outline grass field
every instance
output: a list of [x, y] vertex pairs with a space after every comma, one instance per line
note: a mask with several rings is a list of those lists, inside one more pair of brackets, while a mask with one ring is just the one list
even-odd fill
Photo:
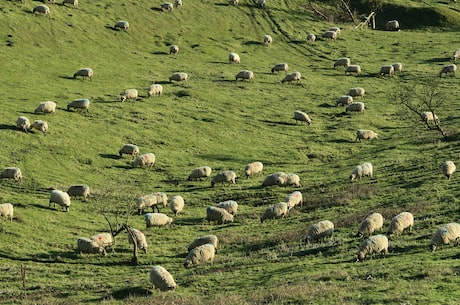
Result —
[[[304, 0], [269, 1], [263, 11], [247, 0], [234, 7], [223, 1], [184, 1], [183, 9], [168, 13], [160, 10], [160, 2], [141, 1], [80, 1], [79, 8], [50, 3], [51, 16], [33, 15], [32, 8], [42, 2], [29, 0], [22, 4], [7, 0], [0, 5], [3, 26], [0, 32], [1, 77], [0, 168], [15, 166], [22, 169], [23, 182], [0, 180], [0, 203], [12, 202], [16, 210], [13, 221], [0, 219], [0, 304], [457, 304], [459, 299], [460, 247], [443, 246], [431, 254], [428, 244], [437, 227], [460, 219], [458, 178], [455, 172], [450, 182], [441, 174], [440, 167], [445, 159], [459, 163], [460, 102], [459, 77], [437, 77], [441, 67], [451, 63], [452, 52], [460, 47], [460, 16], [458, 4], [430, 1], [391, 1], [407, 6], [407, 28], [401, 16], [389, 17], [390, 8], [376, 14], [378, 29], [357, 28], [351, 23], [332, 23], [317, 18]], [[386, 218], [381, 233], [385, 233], [392, 217], [405, 210], [414, 213], [415, 228], [391, 239], [391, 251], [384, 259], [377, 256], [356, 264], [356, 253], [362, 241], [354, 236], [362, 219], [372, 212], [379, 212]], [[112, 222], [144, 230], [149, 244], [148, 254], [139, 254], [139, 265], [131, 266], [132, 248], [123, 232], [115, 238], [115, 253], [102, 256], [76, 254], [77, 239], [110, 230], [104, 215]], [[405, 113], [393, 96], [407, 85], [423, 90], [426, 83], [437, 86], [444, 104], [436, 112], [448, 137], [427, 128], [413, 113]], [[173, 226], [146, 230], [143, 216], [136, 213], [135, 198], [159, 191], [185, 198], [184, 212], [177, 217], [167, 208], [159, 208], [174, 219]], [[183, 264], [189, 242], [206, 233], [218, 236], [221, 243], [213, 263], [186, 269]], [[73, 198], [69, 214], [48, 206], [50, 189], [63, 189], [84, 182], [92, 188], [88, 201]], [[278, 203], [294, 190], [302, 191], [304, 204], [283, 218], [260, 223], [260, 217], [268, 205]], [[235, 186], [210, 186], [210, 180], [187, 181], [192, 168], [209, 165], [215, 173], [232, 169], [239, 175]], [[233, 224], [207, 224], [205, 208], [230, 198], [240, 204]], [[366, 89], [364, 114], [346, 113], [344, 107], [336, 107], [336, 99], [357, 85]], [[152, 289], [148, 273], [153, 265], [163, 265], [174, 277], [179, 287], [169, 294]], [[131, 157], [117, 155], [124, 143], [138, 144], [141, 153], [154, 152], [157, 160], [153, 168], [131, 168]], [[304, 242], [309, 225], [327, 218], [336, 224], [333, 238], [309, 244]], [[279, 171], [300, 175], [302, 187], [261, 187], [264, 176]], [[22, 132], [14, 124], [20, 115], [49, 122], [49, 133]], [[271, 66], [286, 61], [290, 72], [300, 71], [302, 83], [281, 83], [284, 73], [271, 74]], [[332, 69], [338, 57], [349, 57], [364, 70], [360, 76], [345, 76], [343, 68]], [[350, 183], [348, 178], [355, 165], [372, 161], [375, 176]], [[246, 180], [242, 169], [252, 161], [264, 162], [264, 174]], [[90, 112], [67, 111], [66, 104], [77, 98], [90, 98]], [[378, 76], [381, 65], [402, 62], [405, 70], [392, 77]], [[57, 102], [57, 114], [34, 114], [34, 109], [45, 99]], [[371, 129], [379, 134], [378, 141], [355, 141], [356, 129]], [[141, 97], [136, 101], [119, 102], [121, 91], [137, 87]], [[400, 19], [403, 28], [399, 33], [380, 30], [387, 19]], [[336, 42], [321, 39], [321, 32], [338, 25], [342, 31]], [[292, 118], [295, 109], [309, 113], [313, 125], [297, 124]], [[235, 81], [235, 73], [244, 69], [254, 71], [254, 82]], [[163, 84], [163, 96], [147, 98], [147, 87], [153, 83]], [[92, 80], [72, 78], [81, 67], [91, 67], [95, 74]], [[189, 73], [188, 81], [174, 84], [167, 78], [177, 71]], [[119, 20], [129, 20], [130, 28], [125, 32], [111, 28]], [[241, 64], [228, 64], [229, 52], [239, 53]], [[309, 32], [319, 37], [312, 46], [305, 41]], [[181, 49], [177, 55], [169, 55], [169, 45], [176, 44]], [[272, 46], [261, 43], [264, 34], [273, 36]], [[441, 14], [420, 15], [416, 7]], [[334, 7], [334, 0], [320, 4]], [[362, 17], [369, 12], [364, 9], [357, 14]]]

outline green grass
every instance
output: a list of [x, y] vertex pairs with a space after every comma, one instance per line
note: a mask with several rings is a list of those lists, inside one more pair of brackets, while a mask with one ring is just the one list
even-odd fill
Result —
[[[442, 247], [433, 254], [428, 251], [428, 243], [438, 226], [459, 219], [457, 175], [448, 182], [439, 171], [443, 160], [459, 161], [458, 135], [460, 124], [457, 77], [442, 78], [440, 85], [446, 96], [445, 107], [436, 112], [449, 136], [443, 140], [439, 133], [426, 130], [422, 124], [401, 116], [400, 107], [391, 101], [392, 94], [401, 84], [412, 85], [436, 77], [459, 44], [455, 21], [448, 27], [427, 27], [422, 23], [400, 32], [358, 30], [351, 24], [339, 24], [343, 31], [336, 43], [319, 39], [313, 46], [306, 43], [306, 33], [320, 33], [332, 25], [315, 19], [303, 1], [270, 2], [264, 12], [247, 1], [234, 8], [225, 2], [190, 1], [170, 14], [159, 11], [160, 2], [138, 1], [116, 2], [104, 0], [91, 3], [82, 1], [78, 9], [51, 4], [51, 18], [31, 14], [36, 0], [22, 5], [9, 0], [0, 5], [4, 27], [0, 30], [1, 146], [0, 167], [19, 166], [24, 174], [23, 183], [0, 180], [0, 203], [11, 202], [15, 207], [15, 219], [0, 222], [0, 304], [11, 304], [323, 304], [457, 304], [458, 297], [459, 247]], [[124, 234], [116, 237], [116, 252], [104, 257], [76, 254], [76, 239], [109, 230], [102, 212], [113, 222], [125, 220], [125, 208], [133, 206], [136, 196], [160, 191], [185, 197], [185, 213], [174, 218], [174, 226], [146, 231], [143, 217], [132, 212], [127, 223], [146, 232], [150, 252], [139, 256], [139, 266], [129, 266], [132, 251]], [[354, 262], [361, 241], [353, 237], [361, 220], [375, 210], [385, 216], [384, 231], [395, 214], [408, 210], [415, 215], [415, 229], [392, 239], [392, 251], [382, 260], [378, 256], [361, 263]], [[282, 201], [294, 188], [260, 187], [264, 175], [278, 171], [294, 172], [300, 175], [305, 205], [289, 214], [287, 218], [260, 223], [260, 216], [268, 205]], [[198, 235], [217, 234], [221, 243], [214, 264], [185, 269], [182, 265], [188, 244]], [[69, 214], [48, 207], [49, 188], [65, 189], [76, 183], [87, 183], [93, 191], [88, 201], [73, 199]], [[210, 188], [210, 181], [188, 182], [186, 178], [193, 167], [210, 165], [215, 173], [232, 168], [239, 176], [236, 186]], [[205, 220], [205, 207], [227, 199], [237, 200], [240, 211], [231, 225], [210, 225]], [[346, 114], [343, 107], [335, 107], [335, 99], [357, 85], [366, 88], [366, 114]], [[153, 169], [131, 168], [129, 157], [117, 158], [119, 148], [126, 143], [137, 143], [142, 153], [154, 152], [158, 161]], [[170, 270], [179, 286], [174, 293], [162, 293], [151, 289], [147, 274], [152, 266], [159, 264]], [[311, 224], [327, 218], [336, 224], [335, 237], [320, 243], [304, 244], [306, 231]], [[17, 116], [46, 120], [51, 128], [47, 136], [37, 132], [23, 133], [14, 127]], [[280, 84], [283, 74], [270, 74], [272, 65], [287, 61], [291, 70], [302, 72], [302, 84]], [[341, 68], [333, 69], [334, 60], [346, 55], [363, 68], [361, 77], [345, 76]], [[349, 183], [348, 176], [356, 165], [368, 161], [374, 163], [374, 178]], [[402, 61], [405, 71], [391, 78], [377, 76], [381, 65]], [[262, 177], [243, 178], [244, 165], [257, 160], [265, 163]], [[66, 104], [77, 98], [91, 99], [90, 113], [66, 111]], [[58, 102], [56, 115], [35, 115], [33, 110], [43, 100]], [[355, 129], [371, 129], [379, 133], [379, 140], [355, 142]], [[307, 112], [313, 120], [312, 126], [298, 125], [291, 119], [295, 109]], [[138, 88], [142, 98], [120, 104], [119, 93], [128, 88]], [[80, 67], [92, 67], [96, 75], [92, 81], [71, 78]], [[147, 99], [147, 87], [155, 81], [164, 85], [164, 96]], [[233, 81], [236, 73], [245, 68], [255, 72], [254, 83]], [[168, 76], [177, 71], [188, 72], [189, 80], [184, 83], [169, 83]], [[110, 29], [117, 20], [128, 20], [131, 28], [125, 32]], [[242, 64], [229, 65], [228, 53], [239, 53]], [[262, 45], [263, 34], [269, 34], [275, 39], [272, 46]], [[450, 8], [447, 20], [459, 20], [459, 12]], [[169, 44], [180, 46], [178, 55], [169, 56]], [[445, 10], [446, 4], [432, 2], [433, 10]], [[21, 266], [25, 267], [25, 286], [21, 279]], [[161, 211], [173, 215], [167, 208]]]

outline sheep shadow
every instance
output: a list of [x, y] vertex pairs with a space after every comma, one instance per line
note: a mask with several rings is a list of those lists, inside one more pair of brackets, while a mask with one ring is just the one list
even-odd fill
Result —
[[108, 159], [114, 159], [119, 160], [117, 159], [122, 159], [122, 157], [118, 155], [112, 154], [99, 154], [100, 157]]
[[163, 9], [160, 7], [152, 7], [150, 8], [152, 11], [163, 12]]
[[126, 300], [130, 299], [134, 297], [148, 297], [152, 295], [153, 293], [148, 289], [141, 287], [127, 287], [129, 288], [124, 288], [113, 292], [102, 299], [106, 299], [111, 300], [109, 299], [122, 300]]
[[0, 124], [0, 130], [15, 130], [20, 131], [20, 129], [18, 129], [18, 127], [14, 125]]
[[156, 55], [169, 55], [169, 53], [168, 52], [158, 51], [154, 51], [156, 52], [151, 52], [151, 54]]
[[421, 61], [421, 63], [440, 63], [449, 62], [453, 59], [450, 57], [435, 57], [437, 58], [426, 59]]
[[77, 78], [72, 77], [74, 76], [63, 75], [58, 76], [63, 79], [73, 80]]
[[259, 41], [248, 41], [243, 43], [245, 44], [243, 45], [263, 45], [263, 43]]
[[293, 126], [297, 126], [295, 125], [297, 124], [283, 121], [277, 121], [265, 120], [261, 120], [261, 122], [266, 123], [272, 126], [276, 125]]
[[321, 103], [323, 104], [319, 104], [318, 107], [325, 108], [333, 108], [337, 107], [336, 105], [332, 105], [327, 103]]

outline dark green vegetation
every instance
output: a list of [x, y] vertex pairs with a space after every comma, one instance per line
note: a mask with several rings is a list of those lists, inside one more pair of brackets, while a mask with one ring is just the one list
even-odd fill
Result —
[[[442, 77], [438, 88], [445, 93], [444, 107], [436, 111], [449, 137], [445, 138], [400, 115], [400, 108], [390, 100], [401, 84], [410, 85], [437, 78], [440, 68], [449, 63], [453, 50], [460, 48], [457, 21], [442, 29], [410, 19], [410, 31], [404, 28], [405, 21], [401, 15], [402, 32], [355, 29], [353, 24], [332, 24], [316, 19], [304, 1], [269, 1], [265, 11], [256, 9], [252, 3], [243, 0], [238, 7], [228, 6], [226, 1], [185, 1], [183, 9], [169, 13], [159, 11], [160, 1], [81, 1], [79, 9], [51, 4], [51, 18], [30, 13], [38, 1], [27, 1], [26, 5], [4, 0], [0, 6], [1, 113], [0, 138], [1, 144], [0, 167], [19, 166], [24, 174], [23, 183], [1, 180], [0, 203], [11, 202], [15, 207], [14, 221], [0, 223], [0, 303], [11, 304], [122, 304], [457, 304], [459, 296], [459, 247], [446, 246], [430, 254], [427, 244], [439, 225], [460, 219], [458, 177], [455, 173], [449, 182], [441, 175], [440, 166], [445, 159], [459, 163], [459, 77]], [[138, 266], [129, 266], [132, 251], [124, 234], [116, 237], [116, 252], [105, 257], [75, 254], [76, 239], [109, 229], [102, 212], [114, 223], [117, 211], [125, 211], [139, 195], [160, 191], [185, 197], [185, 213], [174, 218], [174, 226], [146, 231], [150, 253], [140, 254]], [[361, 220], [375, 210], [385, 216], [384, 231], [392, 217], [403, 210], [415, 214], [415, 228], [392, 239], [392, 251], [382, 260], [378, 256], [361, 263], [354, 263], [360, 240], [353, 237]], [[264, 176], [276, 171], [295, 172], [301, 177], [304, 206], [282, 219], [260, 223], [259, 218], [266, 206], [282, 201], [294, 188], [260, 187]], [[188, 243], [199, 235], [216, 234], [222, 242], [214, 264], [187, 269], [182, 266]], [[76, 183], [88, 183], [93, 191], [88, 201], [73, 199], [69, 214], [48, 207], [49, 188], [65, 189]], [[212, 166], [214, 173], [232, 168], [240, 176], [235, 187], [210, 186], [210, 181], [185, 181], [191, 169], [204, 165]], [[240, 204], [234, 224], [210, 225], [204, 220], [206, 207], [231, 198]], [[343, 107], [335, 107], [335, 99], [357, 85], [366, 88], [366, 114], [346, 114]], [[137, 143], [142, 153], [155, 152], [158, 161], [153, 169], [130, 168], [130, 157], [118, 158], [118, 149], [125, 143]], [[173, 294], [151, 290], [147, 272], [158, 263], [171, 272], [179, 286]], [[303, 242], [309, 225], [325, 218], [335, 222], [336, 232], [332, 239], [307, 245]], [[23, 133], [14, 126], [19, 115], [47, 121], [51, 127], [47, 136], [37, 132]], [[283, 74], [270, 74], [272, 65], [287, 61], [291, 71], [302, 72], [302, 84], [280, 84]], [[363, 68], [361, 77], [345, 76], [342, 68], [332, 69], [334, 60], [346, 55]], [[374, 163], [374, 178], [350, 183], [347, 178], [355, 166], [364, 162]], [[336, 42], [319, 39], [311, 46], [305, 42], [307, 32], [319, 35], [330, 26], [342, 27], [342, 33]], [[242, 173], [245, 163], [258, 160], [265, 164], [264, 175], [245, 180]], [[37, 115], [33, 112], [39, 101], [56, 100], [59, 109], [55, 115]], [[380, 66], [402, 61], [405, 71], [393, 77], [377, 76]], [[91, 99], [90, 113], [67, 111], [66, 104], [77, 98]], [[354, 142], [357, 128], [372, 129], [380, 135], [377, 141]], [[126, 88], [138, 88], [142, 97], [137, 101], [119, 102], [119, 93]], [[307, 112], [313, 120], [312, 126], [298, 125], [291, 118], [295, 109]], [[432, 2], [434, 11], [448, 11], [453, 20], [459, 20], [458, 6]], [[233, 81], [236, 73], [245, 68], [255, 72], [254, 83]], [[80, 67], [91, 67], [95, 73], [93, 81], [71, 78]], [[164, 96], [147, 99], [147, 86], [154, 82], [163, 84]], [[190, 73], [186, 83], [169, 83], [168, 76], [177, 71]], [[127, 223], [144, 231], [145, 224], [134, 208]], [[117, 20], [130, 21], [128, 33], [111, 29]], [[237, 52], [242, 59], [239, 65], [228, 64], [228, 52]], [[263, 34], [269, 34], [275, 39], [272, 46], [262, 45]], [[169, 55], [169, 44], [180, 46], [178, 55]], [[421, 6], [420, 1], [398, 1], [409, 6]], [[384, 24], [384, 19], [377, 13], [377, 24]], [[21, 266], [25, 267], [25, 282], [21, 277]], [[117, 220], [124, 221], [124, 213]]]

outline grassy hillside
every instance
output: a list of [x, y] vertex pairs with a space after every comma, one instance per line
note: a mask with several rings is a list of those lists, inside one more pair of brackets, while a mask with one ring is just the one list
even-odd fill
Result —
[[[431, 254], [427, 245], [439, 225], [459, 220], [457, 174], [449, 181], [439, 172], [442, 161], [451, 160], [460, 165], [458, 142], [460, 108], [457, 77], [436, 77], [443, 66], [450, 63], [452, 52], [460, 47], [458, 32], [452, 27], [427, 28], [423, 25], [398, 32], [355, 29], [353, 24], [333, 24], [317, 20], [304, 1], [271, 1], [263, 11], [247, 0], [234, 7], [223, 1], [186, 1], [181, 9], [169, 13], [160, 11], [161, 2], [100, 0], [96, 2], [82, 1], [77, 9], [59, 4], [51, 5], [51, 18], [31, 13], [38, 0], [22, 4], [7, 0], [0, 5], [3, 26], [0, 32], [1, 77], [0, 167], [20, 166], [24, 177], [21, 183], [0, 179], [0, 203], [10, 202], [16, 207], [13, 222], [0, 219], [0, 304], [10, 304], [264, 304], [456, 304], [458, 299], [459, 247], [445, 246]], [[394, 216], [403, 211], [413, 212], [416, 221], [413, 230], [391, 239], [391, 252], [384, 258], [377, 257], [355, 264], [356, 252], [362, 240], [354, 237], [361, 220], [374, 211], [385, 216], [383, 234]], [[445, 105], [437, 111], [448, 138], [427, 129], [411, 115], [403, 115], [391, 96], [402, 87], [425, 83], [438, 81]], [[110, 230], [104, 215], [113, 223], [124, 222], [129, 207], [128, 225], [145, 231], [149, 245], [148, 253], [139, 255], [139, 266], [130, 265], [132, 249], [124, 233], [116, 237], [115, 252], [104, 256], [76, 254], [77, 239]], [[184, 213], [175, 217], [168, 207], [159, 209], [175, 219], [173, 226], [146, 230], [143, 216], [136, 213], [136, 196], [160, 191], [185, 197]], [[264, 176], [277, 171], [296, 173], [301, 177], [304, 206], [291, 211], [286, 218], [260, 223], [260, 217], [267, 206], [284, 200], [294, 187], [261, 187]], [[199, 235], [216, 234], [221, 244], [213, 264], [184, 269], [183, 264], [188, 244]], [[73, 198], [69, 214], [48, 206], [50, 188], [65, 190], [78, 182], [90, 185], [92, 192], [88, 201]], [[239, 175], [236, 185], [210, 187], [210, 181], [186, 181], [191, 169], [205, 165], [211, 166], [214, 174], [231, 168]], [[240, 209], [233, 223], [225, 225], [207, 224], [205, 207], [230, 199], [237, 201]], [[366, 88], [366, 114], [346, 113], [344, 108], [335, 106], [336, 99], [357, 85]], [[174, 293], [164, 293], [151, 289], [148, 274], [153, 265], [161, 265], [170, 271], [179, 286]], [[118, 151], [125, 142], [138, 145], [142, 153], [153, 152], [158, 158], [154, 168], [131, 168], [131, 158], [118, 156]], [[306, 231], [313, 223], [325, 219], [333, 221], [336, 228], [333, 238], [320, 242], [305, 244]], [[14, 123], [20, 115], [49, 122], [49, 134], [19, 131]], [[270, 74], [271, 66], [281, 62], [289, 63], [289, 70], [302, 72], [301, 84], [281, 83], [284, 73]], [[364, 69], [359, 77], [344, 75], [343, 68], [332, 69], [335, 59], [346, 56]], [[375, 176], [350, 183], [348, 177], [355, 165], [372, 161]], [[264, 163], [264, 175], [246, 179], [243, 174], [244, 165], [257, 160]], [[66, 110], [67, 103], [78, 98], [91, 99], [90, 113]], [[392, 77], [378, 76], [381, 65], [402, 62], [405, 71]], [[56, 101], [58, 108], [55, 115], [34, 114], [34, 109], [44, 100]], [[379, 140], [355, 142], [355, 131], [360, 128], [377, 131]], [[320, 39], [322, 31], [337, 25], [343, 30], [336, 42]], [[296, 123], [292, 118], [294, 110], [306, 111], [313, 120], [311, 127]], [[121, 91], [136, 87], [142, 96], [136, 101], [119, 102]], [[80, 67], [91, 67], [95, 74], [93, 81], [72, 78]], [[234, 81], [235, 74], [242, 69], [254, 70], [254, 82]], [[154, 82], [164, 85], [163, 95], [147, 99], [147, 87]], [[436, 9], [448, 9], [456, 21], [460, 18], [456, 5], [426, 2]], [[176, 71], [189, 73], [189, 79], [182, 83], [170, 83], [167, 78]], [[131, 28], [126, 32], [111, 29], [117, 20], [128, 20]], [[239, 53], [241, 64], [228, 64], [228, 53]], [[308, 32], [320, 36], [312, 46], [305, 42]], [[274, 44], [267, 46], [261, 42], [264, 34], [272, 35]], [[171, 43], [181, 47], [177, 55], [168, 54]]]

